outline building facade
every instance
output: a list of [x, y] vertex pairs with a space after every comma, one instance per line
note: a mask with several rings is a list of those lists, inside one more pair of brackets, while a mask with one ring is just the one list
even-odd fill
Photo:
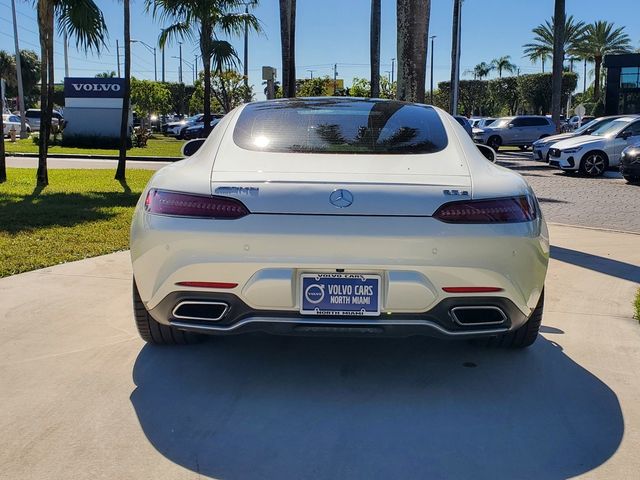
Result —
[[607, 69], [605, 97], [605, 113], [608, 115], [640, 113], [640, 52], [635, 54], [605, 55], [603, 64]]

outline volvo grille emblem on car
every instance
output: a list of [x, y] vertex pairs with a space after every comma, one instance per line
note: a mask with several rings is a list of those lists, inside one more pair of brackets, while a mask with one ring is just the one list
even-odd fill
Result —
[[353, 195], [350, 191], [342, 189], [337, 189], [332, 192], [330, 196], [330, 203], [339, 208], [345, 208], [350, 206], [353, 202]]

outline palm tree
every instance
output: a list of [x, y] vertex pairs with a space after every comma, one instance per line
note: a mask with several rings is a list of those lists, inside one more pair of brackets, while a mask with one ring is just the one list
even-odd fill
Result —
[[594, 98], [599, 100], [600, 90], [600, 80], [602, 60], [605, 55], [627, 53], [631, 51], [631, 42], [629, 37], [624, 31], [624, 27], [614, 28], [614, 24], [606, 21], [597, 21], [586, 26], [585, 41], [580, 51], [583, 58], [588, 59], [594, 62], [595, 77], [594, 80]]
[[490, 72], [495, 68], [493, 64], [488, 64], [483, 61], [475, 66], [472, 70], [464, 73], [473, 73], [474, 79], [481, 80], [489, 75]]
[[[10, 85], [14, 83], [16, 76], [14, 57], [4, 51], [0, 51], [0, 83], [3, 79]], [[2, 138], [0, 138], [0, 184], [7, 180], [6, 173], [5, 148], [4, 145], [4, 132], [3, 119], [2, 115], [4, 114], [4, 95], [0, 99], [0, 132], [2, 132]]]
[[282, 59], [282, 83], [283, 97], [288, 98], [292, 98], [296, 96], [295, 52], [295, 35], [296, 13], [296, 0], [279, 0], [280, 14], [281, 53]]
[[397, 0], [397, 52], [398, 64], [397, 99], [413, 102], [424, 103], [425, 97], [426, 61], [427, 43], [431, 0]]
[[555, 0], [554, 19], [560, 20], [554, 23], [552, 83], [552, 97], [551, 101], [552, 113], [552, 118], [556, 126], [557, 131], [560, 132], [560, 124], [561, 104], [563, 65], [564, 61], [565, 33], [565, 0]]
[[498, 71], [500, 79], [502, 76], [503, 71], [508, 71], [506, 72], [512, 73], [516, 71], [517, 67], [515, 64], [511, 63], [510, 58], [511, 58], [508, 54], [507, 56], [503, 56], [492, 60], [491, 63], [492, 68]]
[[41, 53], [41, 90], [40, 95], [41, 119], [39, 143], [39, 157], [37, 175], [37, 184], [42, 187], [48, 185], [47, 159], [49, 134], [50, 136], [54, 88], [54, 22], [57, 18], [59, 31], [64, 35], [76, 38], [76, 46], [88, 50], [95, 50], [99, 53], [100, 47], [104, 45], [105, 38], [107, 34], [107, 27], [102, 13], [93, 0], [36, 0], [36, 5]]
[[231, 68], [236, 65], [238, 57], [236, 51], [228, 41], [219, 39], [217, 34], [236, 35], [243, 34], [245, 25], [256, 31], [260, 31], [260, 26], [256, 17], [252, 14], [233, 11], [240, 3], [236, 0], [145, 0], [147, 10], [152, 10], [154, 16], [164, 22], [173, 22], [162, 30], [159, 39], [159, 45], [162, 49], [175, 38], [197, 39], [199, 44], [204, 74], [204, 123], [205, 135], [211, 130], [211, 67], [212, 59], [216, 66]]
[[370, 34], [370, 68], [371, 98], [378, 98], [380, 94], [380, 43], [381, 21], [381, 0], [371, 0], [371, 11]]
[[[547, 20], [544, 24], [540, 24], [531, 31], [535, 34], [533, 43], [523, 44], [525, 56], [533, 62], [540, 60], [542, 64], [542, 70], [543, 74], [545, 61], [552, 58], [554, 43], [555, 20], [552, 16], [551, 21]], [[577, 54], [583, 43], [585, 34], [586, 24], [581, 21], [575, 21], [574, 17], [570, 14], [565, 20], [563, 49], [565, 53], [572, 56]]]
[[130, 0], [123, 0], [124, 43], [124, 69], [125, 81], [121, 114], [121, 120], [119, 144], [119, 156], [118, 163], [115, 175], [116, 180], [126, 181], [126, 162], [127, 148], [129, 140], [129, 121], [131, 73], [131, 48], [130, 25]]

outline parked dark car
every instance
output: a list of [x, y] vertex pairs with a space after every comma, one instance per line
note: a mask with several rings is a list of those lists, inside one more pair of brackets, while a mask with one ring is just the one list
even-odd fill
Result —
[[640, 183], [640, 144], [638, 145], [633, 145], [626, 148], [622, 151], [620, 161], [620, 170], [624, 178], [627, 182], [636, 184]]
[[[183, 134], [183, 138], [189, 140], [199, 138], [206, 138], [207, 135], [204, 134], [204, 123], [202, 122], [189, 127], [187, 127]], [[214, 118], [210, 123], [212, 130], [220, 120], [219, 118]]]
[[472, 128], [471, 124], [467, 118], [463, 116], [459, 116], [457, 114], [454, 118], [465, 130], [469, 135], [471, 138], [473, 135]]

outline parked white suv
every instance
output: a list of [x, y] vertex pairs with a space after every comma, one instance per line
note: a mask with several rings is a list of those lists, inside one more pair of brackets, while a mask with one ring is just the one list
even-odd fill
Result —
[[517, 146], [524, 148], [533, 144], [537, 140], [557, 133], [555, 125], [551, 119], [544, 116], [516, 116], [514, 117], [503, 117], [496, 120], [488, 126], [482, 129], [475, 129], [473, 135], [474, 142], [486, 144], [497, 151], [502, 146]]
[[640, 119], [636, 116], [629, 116], [617, 119], [599, 128], [587, 136], [580, 136], [561, 141], [553, 145], [549, 152], [549, 165], [568, 171], [579, 171], [587, 176], [596, 177], [602, 175], [608, 167], [617, 166], [620, 162], [621, 152], [627, 147], [640, 141]]

